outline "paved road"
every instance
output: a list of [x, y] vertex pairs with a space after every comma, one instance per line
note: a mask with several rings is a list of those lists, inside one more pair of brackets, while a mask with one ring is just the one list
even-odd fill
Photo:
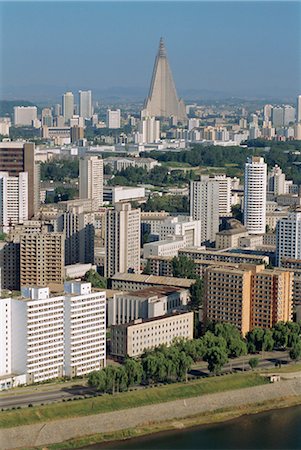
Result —
[[60, 401], [65, 398], [66, 399], [76, 397], [80, 397], [84, 398], [85, 395], [93, 394], [96, 391], [90, 387], [76, 386], [71, 388], [63, 388], [53, 391], [45, 392], [40, 392], [25, 394], [23, 394], [0, 397], [0, 408], [24, 407], [30, 404], [53, 403], [53, 402]]

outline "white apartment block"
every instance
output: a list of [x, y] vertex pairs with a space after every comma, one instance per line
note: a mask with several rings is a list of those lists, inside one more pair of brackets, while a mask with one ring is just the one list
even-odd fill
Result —
[[105, 349], [106, 331], [105, 327], [106, 303], [106, 297], [105, 292], [91, 292], [91, 283], [69, 282], [65, 284], [65, 293], [58, 296], [50, 296], [49, 288], [29, 287], [22, 288], [20, 297], [14, 298], [0, 299], [0, 374], [1, 380], [5, 378], [5, 383], [0, 384], [0, 390], [18, 384], [28, 384], [65, 376], [71, 377], [85, 374], [105, 366]]
[[121, 120], [120, 109], [114, 110], [108, 109], [107, 112], [106, 118], [106, 122], [107, 128], [112, 129], [119, 129], [121, 125]]
[[201, 244], [208, 242], [215, 242], [215, 236], [219, 229], [219, 208], [216, 206], [219, 205], [219, 184], [217, 180], [207, 178], [200, 181], [192, 181], [190, 185], [190, 214], [193, 218], [193, 219], [201, 222], [201, 229], [200, 236]]
[[139, 133], [141, 136], [141, 140], [140, 138], [139, 143], [145, 143], [145, 144], [158, 142], [160, 139], [160, 122], [158, 119], [157, 121], [155, 117], [146, 117], [140, 122], [139, 127]]
[[117, 203], [113, 209], [107, 209], [106, 213], [105, 228], [105, 247], [106, 251], [105, 260], [105, 276], [110, 277], [117, 273], [122, 273], [129, 272], [140, 273], [140, 209], [132, 209], [130, 203]]
[[85, 119], [90, 119], [92, 116], [92, 94], [91, 90], [85, 91], [81, 91], [80, 89], [79, 94], [79, 116]]
[[250, 234], [264, 234], [266, 226], [266, 198], [267, 176], [267, 166], [262, 157], [253, 157], [248, 159], [245, 165], [244, 199], [244, 224]]
[[79, 170], [79, 195], [81, 199], [89, 199], [94, 200], [99, 209], [103, 204], [103, 160], [95, 156], [89, 156], [82, 159], [80, 159]]
[[299, 209], [298, 211], [289, 213], [288, 217], [283, 219], [278, 220], [276, 227], [276, 257], [277, 265], [281, 266], [282, 258], [286, 258], [301, 259], [301, 212]]
[[14, 125], [17, 126], [32, 126], [33, 120], [34, 122], [37, 118], [37, 107], [35, 106], [15, 106], [14, 109]]
[[286, 181], [286, 177], [281, 168], [276, 164], [268, 174], [268, 191], [273, 193], [275, 196], [282, 195], [288, 193], [287, 188], [288, 190], [288, 187]]
[[28, 172], [21, 172], [16, 176], [9, 176], [9, 172], [0, 172], [0, 228], [3, 232], [8, 233], [11, 225], [20, 224], [27, 220], [28, 220]]
[[181, 337], [187, 339], [193, 339], [193, 334], [194, 312], [183, 312], [146, 320], [138, 319], [133, 322], [128, 324], [116, 325], [111, 327], [111, 351], [112, 355], [123, 358], [127, 356], [132, 357], [138, 357], [147, 350], [157, 347], [163, 344], [169, 346], [175, 338]]
[[82, 375], [86, 374], [94, 370], [98, 370], [105, 366], [106, 350], [106, 296], [105, 292], [91, 292], [91, 283], [71, 282], [66, 282], [64, 286], [66, 293], [64, 307], [65, 329], [65, 375], [71, 377]]
[[69, 123], [69, 122], [72, 117], [74, 113], [74, 96], [72, 92], [68, 91], [62, 97], [62, 106], [64, 119], [65, 123]]
[[143, 249], [143, 255], [145, 259], [152, 256], [173, 257], [178, 255], [178, 250], [187, 247], [185, 237], [179, 237], [170, 235], [164, 240], [156, 241], [144, 244]]
[[175, 310], [180, 310], [185, 309], [190, 297], [189, 291], [188, 289], [164, 286], [155, 286], [153, 287], [148, 287], [137, 291], [125, 292], [114, 294], [113, 298], [109, 300], [107, 305], [108, 315], [108, 326], [128, 323], [139, 318], [146, 319], [172, 313]]

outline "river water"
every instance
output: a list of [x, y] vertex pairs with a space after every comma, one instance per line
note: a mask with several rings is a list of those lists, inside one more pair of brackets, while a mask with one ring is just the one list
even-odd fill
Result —
[[97, 444], [84, 448], [88, 450], [179, 450], [219, 450], [238, 449], [247, 450], [254, 449], [258, 450], [283, 449], [290, 450], [297, 449], [301, 449], [301, 406], [291, 407], [293, 408], [280, 409], [254, 415], [243, 416], [237, 419], [217, 424], [205, 425], [188, 429], [164, 432], [156, 434], [128, 440], [103, 444]]

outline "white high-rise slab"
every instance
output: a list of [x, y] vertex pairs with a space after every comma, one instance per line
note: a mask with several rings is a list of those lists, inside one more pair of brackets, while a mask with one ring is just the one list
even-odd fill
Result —
[[92, 116], [92, 94], [91, 90], [85, 91], [81, 91], [80, 89], [79, 94], [79, 116], [85, 119], [90, 119]]
[[180, 122], [185, 122], [187, 119], [186, 109], [183, 100], [179, 99], [177, 94], [175, 85], [170, 68], [164, 43], [161, 37], [158, 51], [155, 62], [152, 77], [149, 94], [145, 102], [142, 114], [144, 117], [149, 116], [163, 117], [166, 118], [173, 116]]
[[283, 258], [288, 258], [301, 259], [301, 211], [296, 211], [290, 213], [287, 218], [281, 219], [277, 222], [276, 231], [276, 255], [277, 265], [281, 267], [281, 262]]
[[262, 157], [257, 157], [248, 158], [246, 165], [245, 166], [244, 200], [244, 224], [250, 234], [264, 234], [266, 226], [266, 198], [267, 176], [267, 166]]
[[97, 156], [89, 156], [82, 159], [80, 159], [79, 170], [79, 195], [81, 199], [89, 199], [94, 200], [97, 205], [97, 207], [101, 207], [103, 203], [103, 160]]
[[9, 232], [9, 226], [21, 223], [28, 219], [28, 172], [21, 172], [16, 176], [9, 176], [9, 172], [0, 172], [0, 229], [5, 233]]
[[74, 113], [74, 97], [73, 93], [69, 91], [64, 94], [62, 98], [63, 115], [64, 117], [65, 123], [68, 123], [72, 117]]

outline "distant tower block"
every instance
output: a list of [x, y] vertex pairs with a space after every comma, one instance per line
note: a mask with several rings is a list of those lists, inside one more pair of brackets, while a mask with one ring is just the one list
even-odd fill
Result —
[[145, 102], [142, 114], [143, 117], [149, 116], [153, 116], [167, 118], [174, 116], [181, 122], [185, 122], [187, 119], [186, 109], [183, 100], [178, 98], [174, 82], [169, 64], [163, 39], [161, 37], [158, 51], [155, 62], [152, 77], [149, 94]]

